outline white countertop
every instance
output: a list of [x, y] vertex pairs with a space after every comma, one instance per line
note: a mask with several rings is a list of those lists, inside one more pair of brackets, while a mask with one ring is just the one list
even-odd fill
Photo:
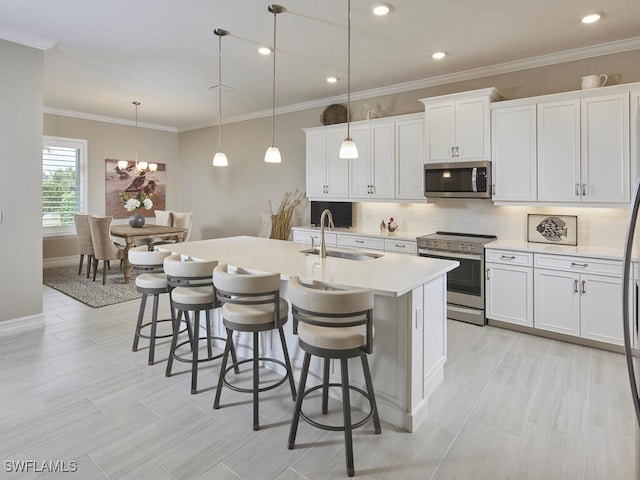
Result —
[[[164, 249], [189, 256], [195, 259], [213, 260], [258, 271], [271, 272], [280, 272], [283, 279], [296, 275], [305, 280], [314, 280], [324, 282], [337, 287], [356, 288], [372, 288], [377, 295], [400, 296], [458, 267], [458, 262], [385, 252], [380, 258], [361, 261], [331, 257], [321, 259], [316, 255], [305, 255], [299, 251], [309, 248], [309, 244], [244, 236], [235, 237], [160, 245]], [[330, 248], [330, 250], [357, 251], [343, 248]]]
[[544, 253], [591, 257], [614, 260], [623, 260], [623, 245], [607, 247], [597, 246], [575, 246], [551, 244], [537, 243], [521, 241], [505, 240], [498, 240], [485, 245], [485, 249], [497, 248], [498, 249], [506, 249], [524, 251], [535, 253]]

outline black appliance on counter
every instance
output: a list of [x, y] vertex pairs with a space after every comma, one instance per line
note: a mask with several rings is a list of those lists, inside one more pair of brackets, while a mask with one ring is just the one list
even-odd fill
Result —
[[352, 202], [335, 202], [311, 201], [311, 226], [320, 226], [320, 219], [322, 211], [326, 209], [330, 210], [332, 214], [334, 225], [337, 228], [347, 228], [352, 226]]
[[497, 239], [496, 235], [485, 235], [438, 231], [434, 234], [417, 237], [418, 256], [459, 261], [461, 265], [447, 274], [447, 318], [482, 325], [486, 325], [485, 308], [485, 282], [484, 270], [485, 266], [484, 245]]

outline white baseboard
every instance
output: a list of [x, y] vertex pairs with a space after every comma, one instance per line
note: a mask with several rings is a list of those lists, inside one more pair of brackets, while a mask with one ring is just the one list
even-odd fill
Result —
[[[43, 258], [43, 268], [52, 268], [66, 266], [79, 265], [79, 258], [78, 254], [73, 256], [59, 257]], [[85, 262], [83, 262], [83, 270], [86, 264], [87, 258], [85, 258]]]

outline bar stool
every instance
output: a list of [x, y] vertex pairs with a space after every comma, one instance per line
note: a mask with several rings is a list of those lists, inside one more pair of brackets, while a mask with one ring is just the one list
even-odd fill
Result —
[[[296, 393], [289, 356], [283, 329], [288, 319], [289, 308], [286, 300], [280, 297], [280, 273], [251, 274], [241, 269], [229, 274], [228, 264], [221, 264], [214, 269], [213, 280], [218, 298], [222, 303], [223, 324], [227, 330], [227, 341], [222, 362], [213, 409], [220, 409], [220, 400], [223, 384], [235, 391], [253, 394], [253, 430], [259, 430], [259, 393], [271, 390], [281, 385], [288, 379], [293, 400], [296, 398]], [[233, 332], [251, 332], [253, 336], [253, 357], [239, 362], [234, 358], [232, 366], [227, 367], [228, 355], [233, 345]], [[268, 331], [278, 329], [283, 352], [284, 362], [278, 359], [259, 356], [259, 333]], [[226, 375], [233, 368], [238, 372], [238, 366], [252, 361], [253, 371], [253, 388], [242, 388], [227, 382]], [[284, 367], [285, 373], [278, 381], [264, 387], [259, 386], [259, 370], [260, 362], [270, 362]]]
[[[222, 357], [222, 353], [213, 355], [213, 340], [219, 340], [228, 343], [226, 338], [213, 336], [211, 332], [211, 310], [216, 307], [215, 296], [212, 279], [212, 272], [219, 262], [215, 261], [197, 261], [190, 259], [184, 259], [177, 253], [164, 258], [164, 268], [169, 288], [173, 326], [173, 334], [166, 372], [167, 377], [171, 376], [173, 360], [191, 363], [191, 394], [197, 393], [197, 376], [199, 363], [214, 360]], [[193, 332], [188, 340], [178, 343], [179, 329], [179, 323], [183, 313], [188, 326], [193, 321], [191, 327]], [[180, 347], [188, 344], [191, 348], [191, 358], [182, 357], [176, 352]], [[204, 337], [200, 337], [200, 314], [203, 310], [205, 312], [206, 332]], [[207, 348], [207, 356], [199, 359], [199, 348], [200, 340], [206, 340]], [[235, 350], [231, 344], [231, 353], [235, 363]], [[189, 312], [194, 312], [191, 318]]]
[[[128, 258], [132, 266], [132, 272], [138, 273], [135, 279], [136, 288], [142, 295], [134, 337], [132, 351], [137, 351], [140, 338], [150, 339], [148, 365], [154, 365], [155, 343], [157, 338], [168, 338], [173, 334], [157, 335], [157, 324], [163, 322], [171, 322], [172, 318], [158, 320], [158, 312], [159, 296], [169, 292], [167, 278], [163, 271], [163, 261], [171, 252], [149, 251], [146, 245], [129, 249]], [[153, 295], [153, 308], [151, 322], [143, 323], [144, 316], [148, 295]], [[150, 327], [149, 335], [141, 333], [145, 327]]]
[[[348, 476], [354, 476], [354, 465], [352, 435], [352, 430], [365, 424], [369, 419], [373, 418], [375, 434], [381, 433], [381, 427], [367, 358], [367, 354], [372, 353], [373, 339], [372, 311], [374, 302], [372, 289], [342, 290], [326, 290], [323, 284], [315, 283], [313, 288], [301, 284], [298, 277], [294, 276], [289, 281], [287, 290], [294, 320], [293, 329], [299, 338], [299, 345], [305, 352], [298, 390], [298, 395], [289, 433], [288, 448], [293, 450], [300, 417], [315, 427], [332, 431], [344, 431], [346, 456], [346, 468]], [[301, 410], [304, 397], [314, 391], [322, 389], [322, 413], [328, 413], [328, 387], [341, 387], [344, 425], [340, 426], [333, 426], [314, 421]], [[370, 411], [364, 418], [353, 425], [351, 420], [350, 390], [356, 391], [369, 400]], [[310, 361], [312, 355], [324, 358], [323, 380], [321, 384], [305, 390]], [[348, 358], [360, 357], [367, 391], [349, 384]], [[329, 383], [329, 359], [340, 359], [342, 383]]]

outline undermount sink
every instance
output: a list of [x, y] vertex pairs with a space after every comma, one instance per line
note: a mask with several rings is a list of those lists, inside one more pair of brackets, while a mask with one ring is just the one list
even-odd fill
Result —
[[[327, 257], [333, 257], [354, 260], [361, 261], [374, 259], [384, 256], [380, 254], [368, 252], [351, 252], [332, 250], [327, 250], [326, 253]], [[318, 248], [312, 248], [308, 249], [302, 250], [299, 252], [308, 255], [319, 255], [320, 251]]]

